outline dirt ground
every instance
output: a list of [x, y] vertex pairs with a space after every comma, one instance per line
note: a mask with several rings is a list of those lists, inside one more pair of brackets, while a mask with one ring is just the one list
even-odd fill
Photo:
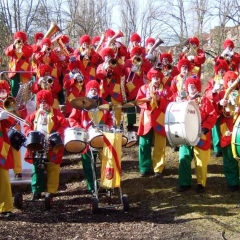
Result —
[[[24, 200], [22, 209], [14, 209], [15, 217], [0, 219], [0, 239], [124, 239], [232, 239], [240, 239], [240, 209], [238, 205], [240, 201], [240, 191], [232, 193], [227, 190], [222, 168], [222, 158], [212, 158], [209, 164], [209, 171], [206, 192], [201, 194], [196, 193], [196, 183], [193, 164], [193, 172], [192, 189], [184, 193], [177, 193], [178, 153], [172, 151], [171, 147], [167, 147], [167, 163], [163, 178], [157, 179], [152, 176], [141, 178], [138, 169], [137, 146], [127, 149], [123, 149], [121, 186], [122, 194], [127, 194], [130, 205], [129, 212], [123, 212], [123, 206], [120, 202], [120, 189], [114, 189], [111, 198], [111, 202], [109, 206], [109, 198], [104, 194], [99, 195], [99, 213], [91, 214], [90, 208], [91, 196], [87, 193], [83, 176], [81, 171], [78, 176], [61, 184], [58, 194], [54, 198], [52, 211], [45, 211], [44, 201], [30, 202], [31, 196], [30, 191], [23, 192]], [[62, 170], [78, 171], [82, 165], [76, 161], [70, 165], [64, 166]], [[102, 165], [98, 162], [98, 168]]]

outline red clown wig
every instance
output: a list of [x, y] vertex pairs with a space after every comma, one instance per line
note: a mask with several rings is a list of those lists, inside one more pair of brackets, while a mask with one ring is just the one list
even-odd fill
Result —
[[200, 43], [198, 38], [196, 37], [191, 37], [190, 39], [189, 37], [189, 42], [192, 44], [196, 44], [196, 46], [199, 46]]
[[101, 53], [99, 53], [102, 58], [103, 60], [105, 56], [110, 56], [110, 58], [114, 58], [115, 54], [113, 49], [111, 48], [106, 47], [104, 48], [99, 52]]
[[100, 41], [100, 36], [94, 36], [92, 39], [92, 43], [94, 46], [95, 43]]
[[141, 38], [137, 33], [133, 33], [130, 38], [131, 43], [132, 42], [136, 42], [140, 43], [141, 42]]
[[115, 32], [111, 29], [107, 29], [105, 33], [105, 37], [108, 38], [109, 37], [113, 37], [115, 34]]
[[136, 55], [137, 55], [141, 56], [142, 54], [142, 48], [138, 46], [137, 46], [133, 48], [130, 53], [130, 57], [132, 57]]
[[6, 89], [8, 96], [10, 93], [10, 87], [9, 83], [5, 80], [0, 80], [0, 90], [4, 89], [5, 91]]
[[41, 45], [41, 49], [43, 46], [44, 45], [49, 45], [47, 46], [51, 47], [51, 39], [49, 38], [43, 38], [40, 45]]
[[223, 44], [223, 48], [226, 49], [227, 47], [231, 47], [233, 49], [234, 48], [234, 44], [232, 40], [228, 39], [226, 39]]
[[201, 82], [199, 78], [195, 75], [194, 76], [187, 78], [185, 82], [185, 88], [188, 92], [188, 85], [190, 84], [194, 84], [197, 89], [197, 90], [200, 94], [201, 90]]
[[187, 59], [183, 59], [185, 58], [181, 59], [178, 63], [177, 67], [180, 72], [182, 66], [185, 65], [187, 66], [189, 72], [191, 69], [191, 62]]
[[227, 71], [224, 75], [223, 79], [224, 81], [224, 86], [227, 90], [228, 86], [228, 82], [232, 80], [232, 81], [236, 80], [238, 76], [236, 72], [232, 71]]
[[153, 80], [151, 79], [156, 76], [159, 77], [160, 77], [161, 81], [162, 80], [164, 76], [162, 72], [157, 70], [153, 68], [152, 68], [148, 71], [147, 76], [147, 77], [149, 80]]
[[100, 87], [99, 83], [95, 80], [91, 80], [88, 82], [87, 83], [85, 87], [86, 89], [86, 96], [91, 88], [96, 88], [99, 96], [100, 92]]
[[88, 45], [89, 44], [91, 43], [91, 39], [90, 36], [85, 34], [86, 35], [81, 36], [79, 40], [80, 45], [82, 45], [85, 41]]
[[39, 70], [39, 75], [40, 77], [44, 77], [46, 72], [49, 72], [51, 76], [51, 73], [53, 69], [53, 68], [48, 65], [44, 64], [46, 65], [42, 65], [39, 69], [38, 72]]
[[14, 36], [15, 41], [17, 39], [21, 39], [23, 43], [26, 43], [27, 41], [27, 37], [26, 33], [22, 31], [19, 31], [15, 33]]
[[36, 32], [34, 36], [34, 40], [36, 43], [39, 39], [43, 39], [44, 35], [42, 32]]
[[41, 102], [42, 101], [46, 101], [47, 104], [51, 106], [53, 105], [54, 99], [51, 91], [47, 90], [43, 90], [39, 91], [36, 95], [36, 103], [38, 106]]
[[155, 44], [155, 39], [151, 37], [150, 37], [146, 39], [146, 45], [148, 45], [150, 43]]
[[160, 56], [160, 62], [161, 60], [161, 63], [163, 58], [167, 58], [169, 63], [172, 63], [173, 59], [172, 60], [172, 55], [169, 53], [162, 53]]
[[74, 61], [70, 61], [68, 65], [68, 70], [72, 72], [73, 69], [77, 69], [81, 70], [82, 68], [82, 64], [80, 60], [76, 60]]
[[66, 35], [62, 35], [61, 38], [62, 43], [64, 44], [68, 44], [69, 42], [69, 37]]
[[214, 67], [214, 70], [216, 74], [217, 74], [220, 69], [225, 69], [223, 70], [228, 71], [229, 67], [228, 68], [228, 64], [225, 59], [220, 59], [216, 60]]

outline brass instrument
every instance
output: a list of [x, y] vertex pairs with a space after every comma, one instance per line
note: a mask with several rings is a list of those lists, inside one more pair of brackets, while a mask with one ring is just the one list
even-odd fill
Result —
[[163, 43], [165, 42], [159, 38], [157, 38], [154, 44], [150, 49], [147, 54], [149, 54], [149, 55], [153, 53], [153, 52], [157, 47]]
[[[236, 96], [232, 96], [236, 98], [238, 94], [238, 90], [237, 92], [237, 94], [235, 89], [240, 82], [240, 78], [238, 77], [232, 84], [225, 92], [223, 99], [225, 100], [229, 100], [229, 95], [230, 97], [232, 93], [234, 95]], [[224, 107], [223, 111], [223, 115], [227, 118], [229, 118], [233, 117], [235, 110], [234, 112], [235, 108], [235, 103], [233, 106], [231, 103], [227, 103], [229, 104], [225, 107]]]
[[137, 55], [135, 55], [134, 57], [133, 55], [132, 61], [133, 65], [140, 66], [142, 65], [143, 61], [142, 57]]
[[23, 43], [21, 39], [17, 39], [15, 43], [15, 46], [16, 50], [18, 53], [22, 53], [22, 51]]
[[53, 83], [53, 78], [50, 76], [45, 76], [44, 78], [43, 76], [42, 86], [41, 84], [42, 88], [42, 89], [49, 90], [50, 90]]
[[189, 56], [197, 56], [197, 52], [195, 48], [194, 48], [190, 42], [187, 43], [189, 44], [184, 47], [186, 48], [183, 48], [183, 52], [187, 58], [188, 55]]
[[112, 60], [111, 58], [108, 62], [109, 67], [114, 68], [117, 66], [118, 62], [117, 60], [113, 58]]
[[95, 50], [97, 52], [98, 52], [100, 48], [103, 43], [105, 38], [105, 34], [103, 32], [102, 34], [100, 40]]
[[117, 31], [114, 36], [110, 39], [109, 39], [106, 47], [115, 47], [114, 41], [118, 38], [123, 37], [124, 36], [122, 32], [119, 30], [118, 29], [118, 33]]
[[57, 25], [55, 22], [51, 22], [50, 28], [49, 28], [47, 32], [44, 36], [44, 38], [50, 38], [57, 32], [61, 31], [61, 30]]
[[57, 44], [60, 48], [62, 53], [66, 56], [69, 56], [70, 54], [67, 48], [63, 42], [62, 42], [61, 38], [62, 34], [57, 35], [52, 41], [51, 39], [51, 41], [53, 45]]

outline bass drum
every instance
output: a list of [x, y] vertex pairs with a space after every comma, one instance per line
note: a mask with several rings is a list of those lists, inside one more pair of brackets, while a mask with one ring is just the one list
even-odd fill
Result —
[[233, 130], [231, 140], [231, 145], [233, 156], [235, 159], [240, 160], [240, 125], [239, 127], [240, 121], [240, 117], [238, 117], [233, 127]]
[[71, 153], [79, 153], [85, 150], [88, 137], [88, 135], [85, 129], [76, 127], [74, 128], [67, 128], [64, 132], [64, 146], [66, 150], [67, 151]]
[[184, 102], [170, 102], [166, 110], [165, 119], [165, 129], [167, 138], [169, 142], [172, 146], [187, 145], [196, 146], [200, 139], [201, 127], [201, 117], [199, 109], [197, 105], [192, 101], [188, 101]]

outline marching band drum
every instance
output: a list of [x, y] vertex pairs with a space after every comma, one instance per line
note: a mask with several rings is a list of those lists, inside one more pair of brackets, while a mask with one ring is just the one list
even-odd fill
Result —
[[201, 129], [201, 118], [199, 109], [195, 103], [191, 101], [184, 102], [170, 102], [166, 110], [165, 119], [165, 129], [168, 141], [173, 146], [186, 145], [190, 145], [195, 146], [200, 139]]

